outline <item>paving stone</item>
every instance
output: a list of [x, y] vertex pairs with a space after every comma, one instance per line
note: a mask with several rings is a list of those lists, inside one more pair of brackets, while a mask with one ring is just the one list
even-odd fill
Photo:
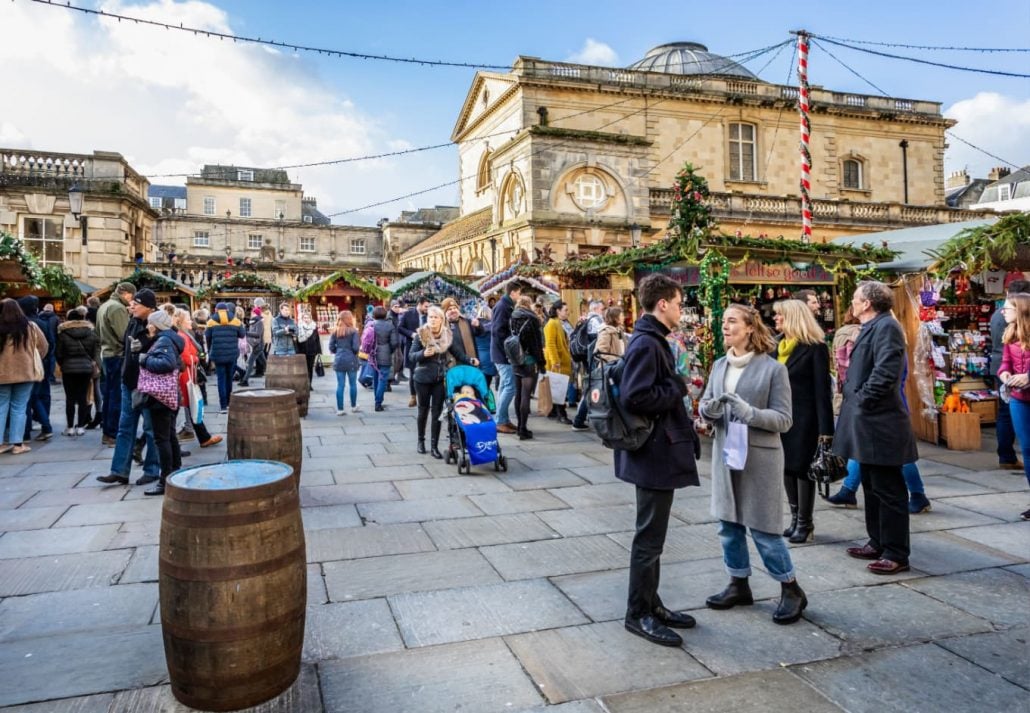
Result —
[[[672, 527], [667, 531], [666, 539], [661, 562], [666, 563], [721, 557], [722, 551], [715, 526], [710, 524]], [[625, 548], [628, 554], [631, 548], [635, 532], [621, 532], [607, 536]], [[760, 562], [752, 547], [752, 566]]]
[[937, 645], [1018, 685], [1030, 690], [1030, 629], [1021, 628], [1004, 631], [987, 633], [938, 641]]
[[[30, 466], [17, 476], [0, 479], [0, 492], [58, 490], [63, 491], [73, 487], [84, 478], [81, 468], [71, 470], [67, 469], [59, 471], [49, 464], [39, 464]], [[98, 472], [104, 468], [98, 468], [97, 473]]]
[[515, 658], [500, 639], [489, 639], [323, 663], [319, 668], [324, 702], [327, 711], [361, 711], [365, 713], [393, 713], [416, 710], [420, 713], [451, 713], [455, 711], [484, 712], [518, 710], [541, 704], [541, 698]]
[[335, 482], [341, 485], [363, 483], [388, 483], [402, 480], [421, 479], [428, 478], [429, 472], [421, 465], [402, 465], [377, 467], [367, 466], [359, 468], [336, 466], [333, 470]]
[[302, 508], [327, 505], [340, 505], [364, 502], [377, 502], [400, 499], [400, 495], [391, 483], [364, 483], [332, 485], [300, 488], [300, 497]]
[[120, 525], [118, 532], [105, 549], [119, 549], [155, 545], [159, 544], [161, 522], [158, 520], [129, 522]]
[[814, 515], [815, 531], [813, 542], [798, 546], [790, 545], [792, 551], [798, 547], [835, 543], [848, 543], [844, 546], [850, 546], [851, 541], [867, 539], [867, 532], [864, 520], [848, 514], [842, 509], [833, 508], [819, 511]]
[[321, 562], [406, 553], [431, 551], [435, 549], [432, 542], [419, 525], [406, 525], [381, 526], [373, 525], [360, 528], [339, 528], [309, 531], [305, 536], [308, 562]]
[[604, 708], [611, 713], [678, 713], [685, 710], [694, 713], [724, 713], [728, 711], [752, 711], [764, 713], [841, 713], [842, 709], [832, 703], [810, 686], [786, 670], [770, 670], [694, 682], [637, 692], [612, 695], [603, 697]]
[[568, 508], [567, 504], [546, 491], [537, 490], [519, 492], [478, 495], [469, 496], [471, 500], [484, 512], [489, 515], [496, 515]]
[[612, 506], [559, 510], [539, 513], [538, 517], [565, 537], [612, 533], [625, 531], [635, 526], [636, 508], [632, 503]]
[[45, 530], [35, 530], [15, 532], [8, 532], [0, 536], [0, 559], [23, 558], [44, 555], [87, 552], [103, 550], [119, 530], [117, 525], [94, 525], [96, 526], [57, 528]]
[[1000, 523], [998, 519], [949, 504], [949, 499], [932, 501], [932, 508], [931, 512], [910, 516], [910, 529], [912, 533], [979, 526]]
[[598, 703], [592, 700], [580, 700], [553, 706], [549, 705], [545, 706], [535, 706], [529, 709], [524, 709], [519, 713], [605, 713]]
[[966, 528], [952, 533], [957, 536], [977, 542], [1015, 557], [1021, 561], [1030, 561], [1030, 540], [1027, 536], [1027, 526], [1022, 523], [1008, 523], [1003, 524]]
[[615, 477], [613, 467], [604, 465], [592, 465], [588, 466], [571, 468], [570, 471], [579, 477], [594, 484], [616, 483], [621, 482]]
[[[929, 459], [920, 459], [916, 461], [922, 477], [941, 475], [951, 476], [953, 477], [962, 475], [969, 476], [973, 475], [972, 471], [966, 468], [945, 463]], [[924, 444], [920, 443], [921, 448]]]
[[9, 531], [44, 529], [49, 527], [67, 510], [66, 506], [24, 508], [13, 510], [0, 510], [0, 532]]
[[17, 508], [33, 498], [38, 492], [30, 490], [0, 490], [0, 508], [7, 509], [13, 509]]
[[308, 531], [322, 529], [357, 527], [362, 526], [362, 520], [353, 504], [313, 507], [306, 507], [301, 510], [304, 529]]
[[[558, 587], [582, 610], [594, 621], [622, 620], [626, 611], [628, 579], [628, 568], [617, 570], [570, 575], [552, 578], [552, 582]], [[704, 600], [709, 596], [721, 591], [726, 585], [729, 577], [726, 573], [721, 559], [707, 559], [662, 565], [659, 593], [665, 605], [675, 610], [690, 610], [704, 607]], [[780, 594], [780, 585], [767, 576], [761, 575], [752, 578], [750, 582], [755, 599], [776, 597], [777, 601]]]
[[558, 453], [542, 456], [521, 455], [517, 458], [528, 467], [535, 470], [542, 470], [558, 468], [570, 468], [588, 467], [598, 465], [598, 461], [578, 452], [569, 452], [570, 448], [564, 447], [564, 453]]
[[922, 645], [874, 652], [851, 658], [843, 658], [795, 667], [791, 670], [850, 713], [882, 713], [886, 711], [932, 713], [990, 713], [1025, 710], [1027, 695], [1026, 691], [959, 657], [933, 645]]
[[993, 493], [988, 494], [973, 495], [958, 497], [950, 497], [943, 501], [948, 505], [976, 512], [1005, 522], [1019, 522], [1022, 508], [1015, 503], [1011, 494], [1005, 493]]
[[115, 697], [114, 693], [107, 693], [90, 696], [70, 698], [1, 708], [2, 713], [110, 713]]
[[[289, 688], [278, 696], [257, 706], [241, 709], [236, 713], [322, 713], [323, 709], [319, 690], [317, 673], [314, 665], [302, 664], [298, 678]], [[117, 694], [111, 713], [194, 713], [195, 709], [180, 703], [174, 698], [170, 686], [165, 685], [129, 691], [122, 691]]]
[[1030, 581], [1020, 575], [999, 569], [991, 569], [978, 572], [968, 572], [906, 582], [906, 586], [1001, 626], [1030, 625]]
[[918, 533], [911, 535], [911, 566], [923, 572], [934, 575], [948, 574], [957, 572], [1003, 566], [1019, 561], [1015, 557], [958, 536], [961, 530], [926, 533]]
[[1030, 578], [1030, 564], [1024, 564], [1003, 568], [1007, 571], [1010, 571], [1021, 575], [1026, 578]]
[[384, 598], [365, 601], [323, 604], [307, 607], [303, 660], [314, 662], [400, 650], [404, 648], [389, 606]]
[[401, 466], [418, 466], [424, 463], [426, 459], [424, 455], [416, 453], [413, 448], [410, 452], [402, 453], [372, 454], [368, 456], [372, 463], [378, 468]]
[[495, 583], [502, 580], [479, 552], [473, 549], [465, 549], [378, 557], [338, 562], [327, 562], [323, 566], [330, 601], [345, 601], [378, 597], [409, 591], [417, 591]]
[[26, 558], [0, 561], [0, 596], [17, 596], [44, 592], [108, 586], [115, 583], [131, 558], [132, 550], [111, 551]]
[[488, 493], [511, 492], [509, 487], [492, 476], [479, 476], [473, 477], [433, 478], [422, 480], [410, 480], [396, 482], [395, 486], [405, 500], [427, 499]]
[[636, 498], [634, 486], [620, 482], [614, 483], [582, 486], [569, 488], [562, 488], [549, 491], [572, 507], [579, 508], [586, 508], [630, 504], [635, 504]]
[[456, 519], [424, 523], [423, 528], [439, 549], [454, 549], [556, 538], [560, 536], [543, 523], [536, 513], [520, 513], [518, 514]]
[[309, 464], [305, 461], [302, 468], [302, 484], [305, 488], [309, 486], [313, 487], [329, 485], [334, 485], [336, 482], [334, 478], [332, 470], [326, 468], [320, 469], [308, 468]]
[[7, 598], [0, 602], [0, 640], [5, 642], [81, 632], [144, 627], [150, 620], [158, 601], [158, 590], [156, 584], [125, 584], [108, 587], [38, 594]]
[[691, 525], [706, 524], [712, 524], [716, 522], [716, 518], [711, 514], [710, 499], [710, 494], [701, 492], [696, 489], [691, 488], [677, 491], [671, 511], [672, 515], [676, 518]]
[[98, 504], [76, 505], [70, 507], [65, 515], [54, 526], [60, 528], [87, 525], [97, 525], [140, 521], [147, 522], [159, 522], [161, 518], [162, 504], [161, 499], [150, 498], [145, 500], [126, 501]]
[[804, 617], [847, 642], [846, 652], [983, 632], [992, 628], [988, 622], [899, 584], [888, 584], [882, 586], [853, 588], [829, 592], [808, 593], [809, 604]]
[[328, 595], [320, 563], [307, 564], [307, 602], [309, 606], [325, 604], [329, 601]]
[[32, 464], [28, 461], [23, 459], [17, 460], [12, 462], [11, 459], [6, 459], [8, 462], [0, 464], [0, 479], [4, 479], [10, 477], [19, 475]]
[[465, 497], [445, 497], [418, 500], [371, 503], [358, 504], [359, 513], [366, 522], [384, 524], [419, 522], [442, 519], [470, 517], [479, 515], [483, 512]]
[[499, 545], [481, 548], [483, 554], [506, 580], [526, 579], [582, 572], [613, 569], [624, 567], [628, 560], [627, 552], [605, 536], [594, 536], [524, 543]]
[[587, 481], [566, 469], [533, 470], [525, 469], [520, 472], [515, 470], [512, 465], [515, 461], [509, 460], [509, 472], [500, 473], [495, 476], [513, 490], [539, 490], [551, 488], [559, 488], [579, 486], [585, 485]]
[[982, 494], [997, 494], [998, 491], [988, 486], [954, 477], [941, 475], [939, 476], [931, 476], [922, 478], [928, 497], [935, 501], [939, 499]]
[[62, 506], [66, 508], [71, 505], [105, 503], [117, 502], [125, 496], [125, 488], [73, 488], [66, 490], [46, 490], [38, 491], [21, 506], [27, 508]]
[[9, 705], [154, 685], [164, 681], [167, 673], [160, 626], [147, 626], [114, 632], [90, 632], [10, 642], [0, 648], [0, 669], [5, 673], [0, 679], [0, 705]]
[[[884, 584], [885, 576], [871, 573], [867, 568], [868, 562], [850, 557], [846, 554], [847, 547], [865, 542], [858, 541], [790, 548], [790, 552], [798, 580], [802, 588], [808, 593], [836, 590], [859, 586], [872, 586]], [[920, 577], [921, 573], [916, 569], [885, 578], [891, 581], [897, 581]], [[751, 542], [750, 547], [752, 567], [764, 570], [761, 559], [757, 555]]]
[[157, 582], [159, 575], [159, 549], [157, 545], [136, 548], [127, 567], [119, 580], [119, 584], [125, 584], [143, 582]]
[[343, 444], [323, 445], [310, 445], [306, 447], [305, 464], [309, 460], [319, 460], [339, 462], [348, 460], [357, 455], [379, 454], [386, 453], [382, 444], [374, 441], [364, 441], [360, 439], [352, 439], [348, 442]]
[[406, 646], [418, 647], [581, 624], [588, 621], [577, 608], [546, 580], [528, 581], [415, 593], [409, 592], [391, 596], [389, 600]]
[[507, 643], [551, 704], [630, 690], [647, 689], [710, 676], [710, 673], [679, 648], [659, 647], [625, 631], [621, 620], [506, 637]]

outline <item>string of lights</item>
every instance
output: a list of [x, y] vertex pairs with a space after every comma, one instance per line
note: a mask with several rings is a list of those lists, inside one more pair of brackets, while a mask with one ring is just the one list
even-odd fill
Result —
[[999, 48], [977, 47], [920, 45], [877, 41], [861, 40], [823, 35], [822, 37], [828, 40], [834, 40], [844, 43], [859, 44], [894, 48], [939, 51], [953, 51], [987, 53], [1030, 53], [1030, 48]]
[[844, 62], [840, 59], [827, 48], [813, 39], [812, 44], [816, 46], [846, 70], [871, 87], [876, 91], [885, 96], [890, 96], [887, 92]]
[[868, 54], [954, 70], [975, 73], [1016, 78], [1030, 78], [1030, 74], [990, 69], [969, 67], [933, 61], [920, 58], [890, 53], [845, 43], [820, 35], [814, 35], [810, 36], [841, 47]]
[[976, 145], [957, 135], [953, 132], [949, 130], [946, 134], [964, 144], [982, 153], [987, 156], [1003, 163], [1013, 168], [1018, 169], [1022, 168], [1019, 165], [1000, 157]]

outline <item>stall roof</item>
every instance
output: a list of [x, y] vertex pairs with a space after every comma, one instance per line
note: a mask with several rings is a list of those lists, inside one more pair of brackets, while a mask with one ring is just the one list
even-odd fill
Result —
[[386, 289], [370, 281], [360, 278], [348, 270], [338, 270], [330, 275], [296, 291], [295, 298], [303, 301], [321, 294], [333, 286], [337, 281], [342, 280], [359, 289], [367, 295], [379, 300], [386, 299], [391, 293]]
[[106, 287], [92, 290], [92, 294], [101, 298], [111, 293], [120, 282], [129, 282], [140, 288], [140, 283], [158, 286], [158, 291], [178, 291], [191, 297], [196, 297], [198, 291], [181, 282], [149, 269], [143, 268], [136, 268], [131, 274], [112, 283]]
[[[998, 218], [923, 226], [861, 235], [858, 240], [863, 243], [886, 243], [889, 248], [901, 253], [892, 261], [878, 264], [877, 268], [893, 272], [912, 272], [927, 269], [935, 260], [927, 251], [938, 249], [947, 241], [965, 229], [993, 224]], [[845, 238], [834, 241], [844, 245], [854, 245], [859, 244], [856, 240]]]
[[480, 296], [478, 290], [461, 281], [438, 272], [432, 271], [423, 271], [410, 274], [390, 284], [386, 288], [392, 295], [396, 295], [437, 277], [455, 286], [463, 289], [476, 296]]

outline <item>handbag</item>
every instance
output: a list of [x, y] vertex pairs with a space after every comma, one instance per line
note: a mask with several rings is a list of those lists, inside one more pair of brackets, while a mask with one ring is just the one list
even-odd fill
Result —
[[538, 410], [539, 414], [546, 417], [550, 412], [554, 404], [552, 396], [551, 383], [548, 378], [544, 378], [539, 381], [537, 390]]
[[723, 448], [723, 459], [728, 469], [742, 471], [746, 466], [748, 451], [748, 427], [744, 422], [729, 420], [727, 424], [727, 430]]
[[30, 343], [29, 348], [33, 355], [33, 377], [32, 381], [39, 382], [45, 378], [45, 374], [42, 359], [37, 349], [35, 349]]
[[825, 498], [829, 496], [830, 485], [844, 479], [847, 474], [847, 464], [843, 459], [832, 452], [832, 437], [820, 437], [817, 445], [816, 452], [807, 473], [809, 479], [817, 483], [820, 494]]
[[321, 358], [316, 358], [314, 365], [314, 371], [317, 376], [321, 377], [325, 377], [325, 370]]
[[553, 403], [560, 406], [564, 406], [567, 402], [570, 377], [564, 374], [549, 371], [544, 379], [550, 382], [550, 390]]
[[155, 374], [140, 365], [137, 387], [139, 393], [151, 397], [173, 411], [177, 409], [179, 404], [178, 369], [166, 374]]

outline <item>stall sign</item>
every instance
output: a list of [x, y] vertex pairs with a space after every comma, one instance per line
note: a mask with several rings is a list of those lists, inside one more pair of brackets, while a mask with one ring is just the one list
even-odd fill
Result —
[[734, 284], [766, 284], [770, 283], [781, 284], [834, 284], [835, 280], [833, 274], [817, 264], [812, 264], [805, 269], [798, 269], [789, 263], [764, 264], [757, 261], [749, 261], [731, 268], [729, 283]]

